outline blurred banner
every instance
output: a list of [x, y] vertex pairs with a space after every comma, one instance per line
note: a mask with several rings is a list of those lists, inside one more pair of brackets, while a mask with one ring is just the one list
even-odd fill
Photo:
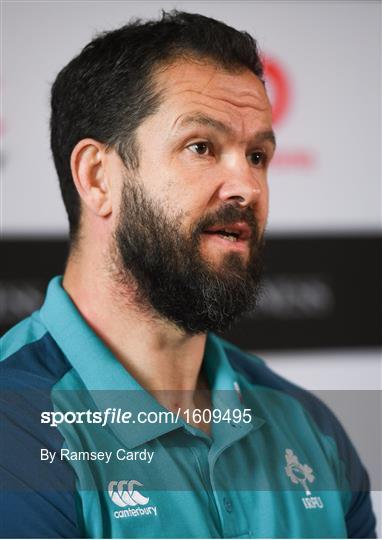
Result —
[[[249, 350], [261, 350], [360, 347], [381, 346], [382, 294], [382, 243], [379, 235], [357, 236], [345, 236], [279, 237], [273, 236], [269, 238], [266, 253], [266, 265], [263, 294], [257, 310], [243, 321], [224, 337]], [[1, 267], [0, 294], [0, 327], [3, 332], [41, 305], [48, 281], [52, 276], [63, 273], [67, 248], [65, 239], [35, 239], [21, 240], [11, 239], [3, 242], [4, 263]]]

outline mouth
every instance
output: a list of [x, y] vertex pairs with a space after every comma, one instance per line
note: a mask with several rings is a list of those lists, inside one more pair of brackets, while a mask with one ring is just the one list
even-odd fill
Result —
[[222, 226], [223, 225], [217, 225], [209, 228], [202, 232], [205, 234], [218, 236], [223, 239], [232, 243], [239, 243], [248, 241], [251, 238], [252, 234], [251, 228], [245, 223], [241, 222], [236, 222], [238, 223], [234, 223]]

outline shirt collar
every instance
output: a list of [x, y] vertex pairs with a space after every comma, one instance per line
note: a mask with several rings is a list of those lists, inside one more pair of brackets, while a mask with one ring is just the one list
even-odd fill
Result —
[[224, 419], [224, 413], [226, 413], [225, 420], [212, 424], [212, 431], [215, 449], [226, 447], [245, 436], [251, 431], [260, 428], [265, 422], [265, 420], [257, 416], [254, 411], [250, 410], [243, 401], [237, 374], [232, 367], [227, 356], [223, 345], [223, 341], [213, 334], [209, 334], [207, 340], [204, 361], [204, 367], [212, 392], [212, 407], [221, 411]]

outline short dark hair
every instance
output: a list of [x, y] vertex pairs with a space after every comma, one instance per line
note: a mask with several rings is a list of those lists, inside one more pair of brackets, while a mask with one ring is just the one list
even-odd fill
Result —
[[235, 71], [247, 68], [263, 81], [263, 68], [256, 42], [248, 33], [239, 31], [221, 22], [205, 16], [174, 10], [170, 12], [162, 12], [162, 19], [143, 22], [139, 19], [134, 19], [121, 28], [99, 34], [67, 65], [59, 73], [52, 87], [51, 102], [51, 147], [63, 197], [69, 220], [70, 236], [72, 242], [76, 240], [80, 221], [80, 199], [73, 181], [70, 166], [70, 157], [73, 149], [80, 140], [88, 137], [93, 138], [116, 150], [126, 165], [132, 168], [138, 168], [138, 153], [134, 139], [135, 131], [143, 120], [155, 112], [161, 103], [161, 97], [154, 84], [155, 69], [179, 58], [192, 58], [209, 61], [229, 71]]

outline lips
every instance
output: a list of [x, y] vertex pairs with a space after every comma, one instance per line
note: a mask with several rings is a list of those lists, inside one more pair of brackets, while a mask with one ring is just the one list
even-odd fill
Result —
[[233, 241], [244, 241], [249, 240], [252, 234], [251, 228], [247, 224], [243, 222], [238, 222], [229, 224], [221, 225], [216, 225], [205, 230], [204, 233], [213, 235], [214, 234], [224, 237]]

